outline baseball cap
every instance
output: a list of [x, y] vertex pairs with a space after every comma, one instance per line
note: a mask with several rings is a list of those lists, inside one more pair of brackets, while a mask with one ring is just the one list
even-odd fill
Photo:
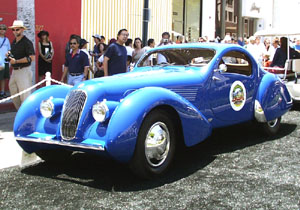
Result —
[[91, 37], [96, 38], [100, 40], [101, 38], [102, 37], [98, 34], [96, 34]]

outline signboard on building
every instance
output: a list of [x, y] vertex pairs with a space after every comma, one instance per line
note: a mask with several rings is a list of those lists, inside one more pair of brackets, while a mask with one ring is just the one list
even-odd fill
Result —
[[242, 0], [242, 15], [243, 17], [254, 18], [262, 18], [262, 5], [261, 0]]

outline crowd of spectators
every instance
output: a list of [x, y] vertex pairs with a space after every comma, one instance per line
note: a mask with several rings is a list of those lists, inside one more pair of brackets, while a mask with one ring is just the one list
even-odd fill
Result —
[[[75, 34], [70, 35], [69, 40], [65, 48], [65, 57], [64, 70], [61, 78], [61, 82], [67, 82], [68, 84], [75, 85], [82, 81], [93, 78], [113, 75], [130, 71], [136, 62], [149, 50], [157, 46], [188, 43], [184, 36], [180, 35], [174, 37], [175, 42], [172, 41], [170, 33], [166, 32], [162, 33], [161, 39], [156, 46], [155, 40], [151, 38], [147, 40], [147, 46], [143, 46], [143, 41], [140, 37], [130, 38], [127, 29], [121, 29], [117, 35], [117, 39], [112, 38], [106, 43], [105, 37], [98, 34], [92, 35], [94, 43], [93, 50], [88, 50], [88, 41]], [[246, 39], [235, 39], [228, 32], [222, 40], [219, 36], [210, 41], [207, 36], [199, 37], [198, 42], [203, 43], [209, 42], [231, 44], [236, 44], [246, 48], [261, 65], [267, 67], [283, 67], [287, 58], [288, 40], [285, 36], [280, 38], [276, 37], [269, 38], [257, 37], [252, 36]], [[24, 57], [24, 59], [15, 59], [14, 55], [9, 54], [12, 52], [9, 40], [5, 36], [7, 28], [5, 24], [0, 24], [0, 100], [7, 96], [4, 90], [5, 81], [9, 78], [9, 65], [12, 66], [14, 76], [22, 67], [29, 67], [33, 58], [34, 49], [30, 49]], [[52, 63], [54, 55], [54, 48], [49, 36], [49, 32], [43, 30], [38, 33], [39, 42], [38, 43], [38, 69], [39, 81], [42, 80], [46, 72], [52, 72]], [[289, 53], [291, 58], [300, 58], [300, 38], [295, 38], [290, 44]], [[18, 31], [22, 32], [27, 29], [23, 25], [23, 21], [19, 21], [20, 25], [14, 25], [10, 27], [15, 31], [16, 40], [11, 43], [15, 45], [20, 39]], [[165, 62], [163, 56], [160, 58], [158, 53], [157, 63]], [[15, 106], [18, 108], [23, 99]], [[151, 65], [151, 58], [149, 58], [149, 64]], [[21, 33], [21, 38], [26, 37]], [[17, 88], [19, 91], [25, 88]], [[10, 91], [12, 95], [15, 91]]]

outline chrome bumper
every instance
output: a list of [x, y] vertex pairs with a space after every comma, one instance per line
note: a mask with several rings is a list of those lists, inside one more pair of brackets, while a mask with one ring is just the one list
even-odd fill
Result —
[[105, 148], [101, 145], [91, 145], [75, 143], [62, 141], [52, 140], [40, 139], [28, 138], [20, 137], [16, 137], [16, 140], [19, 141], [24, 142], [28, 142], [44, 144], [54, 145], [68, 147], [74, 148], [85, 149], [101, 151], [105, 151]]

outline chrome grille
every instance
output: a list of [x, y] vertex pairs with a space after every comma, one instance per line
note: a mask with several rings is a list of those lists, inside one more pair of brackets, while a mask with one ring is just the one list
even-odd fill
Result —
[[75, 138], [77, 130], [78, 125], [85, 102], [87, 97], [86, 93], [81, 90], [74, 90], [69, 93], [69, 94], [64, 104], [64, 106], [62, 115], [61, 132], [62, 138], [65, 140], [71, 140]]

